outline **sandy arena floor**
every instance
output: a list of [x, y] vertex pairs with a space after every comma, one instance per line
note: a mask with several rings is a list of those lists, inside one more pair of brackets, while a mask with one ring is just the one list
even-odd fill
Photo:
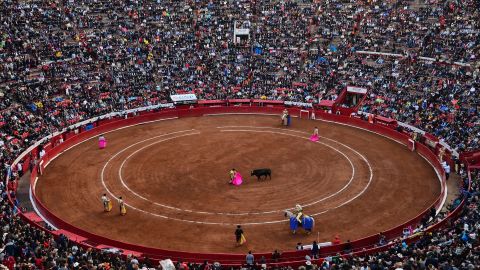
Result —
[[[433, 169], [420, 155], [411, 152], [404, 146], [378, 135], [350, 127], [318, 121], [293, 119], [293, 127], [286, 129], [281, 127], [279, 117], [238, 115], [234, 116], [212, 116], [163, 121], [123, 129], [106, 134], [108, 147], [99, 151], [96, 138], [83, 143], [62, 154], [50, 164], [36, 186], [36, 194], [52, 212], [66, 221], [91, 232], [121, 241], [172, 250], [203, 252], [232, 252], [286, 250], [294, 249], [296, 242], [309, 243], [317, 238], [317, 231], [321, 241], [329, 241], [338, 233], [342, 240], [357, 239], [389, 229], [414, 217], [433, 203], [440, 193], [440, 184]], [[303, 232], [292, 236], [282, 212], [298, 203], [305, 205], [304, 212], [315, 217], [316, 224], [313, 235], [307, 236]], [[129, 206], [127, 216], [120, 216], [116, 202], [112, 212], [104, 214], [100, 198], [103, 192], [123, 197]], [[242, 224], [249, 244], [236, 249], [234, 242], [235, 224]], [[252, 169], [264, 167], [272, 168], [272, 179], [259, 181], [249, 175]], [[236, 168], [244, 178], [244, 184], [238, 188], [227, 184], [230, 168]], [[314, 127], [318, 125], [322, 138], [318, 144], [308, 141]]]

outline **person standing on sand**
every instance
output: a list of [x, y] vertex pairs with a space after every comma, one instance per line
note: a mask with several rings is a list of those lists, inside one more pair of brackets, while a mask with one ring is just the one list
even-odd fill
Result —
[[120, 215], [125, 216], [127, 212], [125, 203], [124, 202], [122, 197], [120, 196], [118, 199], [119, 207], [120, 211]]
[[110, 212], [112, 208], [112, 204], [110, 199], [108, 198], [106, 194], [103, 194], [103, 196], [101, 198], [103, 205], [105, 213], [106, 212]]
[[316, 142], [319, 140], [319, 132], [317, 127], [315, 127], [312, 135], [310, 138], [311, 141]]
[[243, 245], [246, 241], [246, 239], [244, 235], [243, 228], [242, 230], [241, 225], [237, 225], [237, 227], [235, 231], [236, 242], [237, 246], [239, 246]]
[[236, 171], [233, 167], [233, 169], [231, 169], [229, 173], [230, 175], [230, 179], [229, 184], [232, 184], [236, 173]]
[[282, 119], [282, 124], [283, 126], [287, 126], [288, 124], [288, 111], [287, 109], [284, 109], [283, 113], [282, 111], [281, 121]]

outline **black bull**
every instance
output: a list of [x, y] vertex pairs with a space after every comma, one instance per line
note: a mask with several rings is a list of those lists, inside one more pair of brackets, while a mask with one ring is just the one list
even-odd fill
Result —
[[265, 176], [264, 180], [265, 179], [266, 181], [267, 175], [271, 180], [271, 169], [256, 169], [252, 171], [251, 172], [251, 176], [256, 176], [258, 181], [259, 179], [260, 181], [260, 177]]

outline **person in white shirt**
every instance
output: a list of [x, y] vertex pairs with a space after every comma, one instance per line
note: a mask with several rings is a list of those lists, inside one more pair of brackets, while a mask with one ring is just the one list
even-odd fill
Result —
[[448, 180], [450, 175], [451, 169], [449, 164], [445, 161], [443, 161], [442, 164], [442, 166], [445, 172], [446, 178], [446, 180]]
[[106, 194], [103, 194], [103, 196], [101, 198], [103, 205], [105, 213], [106, 212], [110, 212], [112, 207], [111, 206], [111, 202], [109, 198], [108, 198]]
[[44, 157], [42, 156], [45, 156], [46, 153], [44, 149], [42, 149], [39, 154], [40, 159]]
[[18, 162], [17, 165], [17, 170], [19, 177], [22, 177], [23, 175], [23, 166], [21, 162]]

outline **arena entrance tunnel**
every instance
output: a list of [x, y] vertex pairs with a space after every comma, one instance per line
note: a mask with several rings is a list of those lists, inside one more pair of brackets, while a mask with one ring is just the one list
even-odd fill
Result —
[[[36, 213], [21, 213], [21, 215], [34, 225], [46, 229], [40, 225], [43, 219], [55, 228], [50, 232], [55, 235], [64, 234], [81, 246], [101, 249], [108, 248], [119, 248], [123, 255], [132, 254], [139, 257], [146, 256], [155, 260], [167, 259], [188, 261], [189, 262], [217, 261], [226, 266], [230, 265], [239, 266], [245, 261], [245, 251], [224, 253], [218, 252], [199, 252], [179, 250], [173, 250], [141, 245], [106, 237], [75, 225], [63, 219], [58, 213], [54, 213], [38, 196], [37, 186], [41, 184], [42, 178], [39, 174], [44, 173], [48, 176], [50, 168], [45, 169], [51, 162], [85, 143], [90, 139], [115, 130], [127, 130], [133, 127], [142, 127], [159, 122], [164, 123], [185, 119], [189, 121], [198, 121], [199, 117], [206, 117], [217, 123], [217, 127], [228, 132], [269, 131], [286, 133], [293, 135], [308, 137], [308, 129], [299, 130], [295, 129], [279, 131], [282, 127], [275, 127], [265, 130], [260, 128], [243, 131], [245, 127], [241, 125], [227, 125], [217, 122], [229, 116], [236, 117], [254, 117], [260, 114], [263, 120], [250, 120], [253, 125], [257, 121], [280, 121], [280, 116], [285, 107], [281, 106], [270, 107], [254, 106], [221, 106], [215, 107], [178, 108], [131, 113], [125, 116], [104, 119], [100, 118], [93, 119], [90, 124], [79, 127], [77, 131], [66, 132], [52, 137], [45, 146], [46, 154], [39, 163], [38, 170], [33, 171], [31, 177], [31, 199], [36, 208]], [[409, 136], [382, 124], [374, 124], [355, 118], [324, 113], [320, 111], [306, 110], [290, 107], [289, 112], [294, 117], [293, 124], [302, 122], [303, 127], [325, 124], [337, 126], [350, 129], [367, 131], [382, 139], [387, 138], [394, 141], [407, 149], [409, 145]], [[440, 189], [432, 202], [421, 210], [412, 218], [383, 231], [383, 235], [388, 239], [392, 239], [402, 236], [404, 229], [410, 226], [415, 227], [433, 206], [438, 210], [442, 207], [446, 197], [445, 175], [435, 154], [426, 146], [422, 144], [416, 144], [415, 151], [433, 167], [440, 181]], [[388, 249], [390, 245], [377, 247], [379, 238], [378, 233], [355, 239], [351, 239], [350, 247], [355, 254], [364, 254]], [[303, 263], [305, 255], [310, 251], [283, 251], [281, 261], [277, 264], [286, 265], [299, 265]], [[346, 243], [325, 246], [321, 250], [321, 257], [345, 251]], [[272, 252], [255, 252], [256, 259], [262, 256], [269, 259]], [[39, 147], [33, 147], [27, 152], [35, 154]], [[28, 154], [24, 154], [23, 160], [28, 163]], [[309, 119], [313, 112], [318, 120]], [[411, 236], [407, 241], [414, 241], [417, 236]], [[457, 213], [452, 213], [449, 217], [454, 217]], [[252, 135], [259, 136], [260, 132]]]

